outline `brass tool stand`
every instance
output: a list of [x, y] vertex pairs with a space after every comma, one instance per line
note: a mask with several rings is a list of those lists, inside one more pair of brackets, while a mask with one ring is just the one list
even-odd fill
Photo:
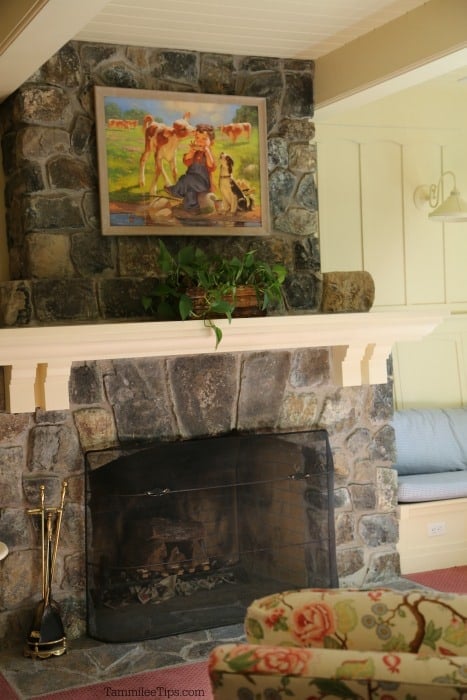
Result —
[[24, 650], [24, 656], [34, 658], [43, 659], [64, 654], [67, 649], [66, 638], [58, 604], [52, 599], [52, 582], [55, 566], [66, 492], [68, 484], [63, 480], [60, 506], [57, 508], [45, 507], [45, 485], [40, 485], [40, 507], [26, 510], [28, 514], [40, 517], [41, 542], [42, 554], [42, 599], [36, 607], [33, 620]]

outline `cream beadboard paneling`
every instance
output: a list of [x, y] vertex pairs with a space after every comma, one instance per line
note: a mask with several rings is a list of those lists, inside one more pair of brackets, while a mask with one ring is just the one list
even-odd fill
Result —
[[[467, 301], [467, 221], [445, 226], [444, 239], [446, 262], [446, 299], [448, 303], [458, 304]], [[463, 196], [467, 201], [467, 135], [464, 140], [453, 144], [447, 144], [443, 150], [443, 169], [455, 172], [456, 176], [457, 186]], [[452, 187], [452, 178], [445, 177], [445, 197]]]
[[431, 407], [436, 405], [456, 407], [463, 405], [463, 394], [460, 382], [458, 347], [455, 339], [441, 339], [435, 338], [420, 344], [409, 343], [405, 344], [397, 344], [393, 354], [394, 370], [397, 380], [395, 384], [395, 393], [396, 401], [398, 409], [424, 407]]
[[405, 265], [406, 304], [445, 303], [445, 254], [443, 244], [443, 226], [427, 220], [428, 208], [418, 209], [414, 204], [414, 191], [419, 186], [437, 181], [441, 167], [442, 148], [437, 144], [424, 141], [403, 145], [403, 190], [404, 202], [403, 225]]
[[[413, 197], [416, 187], [438, 182], [442, 169], [456, 172], [458, 188], [467, 200], [467, 135], [454, 143], [446, 143], [446, 134], [426, 134], [412, 138], [412, 133], [399, 131], [393, 140], [388, 140], [388, 129], [370, 130], [343, 128], [320, 126], [317, 140], [320, 231], [323, 271], [361, 269], [369, 270], [375, 281], [375, 308], [392, 308], [404, 305], [450, 304], [455, 310], [467, 308], [467, 223], [443, 224], [428, 220], [429, 206], [419, 209], [415, 206]], [[445, 197], [451, 189], [452, 178], [445, 177]]]
[[405, 304], [404, 251], [402, 216], [402, 196], [400, 183], [401, 163], [400, 145], [391, 141], [360, 143], [349, 138], [341, 138], [331, 127], [317, 142], [321, 261], [323, 271], [364, 269], [371, 273], [375, 282], [375, 306], [400, 305]]
[[451, 316], [443, 321], [434, 332], [420, 342], [398, 342], [393, 349], [395, 399], [398, 408], [443, 406], [456, 407], [467, 405], [467, 315], [462, 314]]
[[339, 270], [346, 271], [363, 269], [363, 252], [360, 199], [359, 156], [359, 144], [349, 140], [322, 142], [319, 147], [318, 178], [320, 231], [327, 234], [320, 236], [321, 265], [323, 271]]
[[[400, 184], [401, 162], [401, 148], [399, 144], [389, 141], [363, 144], [361, 148], [361, 173], [362, 227], [364, 247], [364, 269], [370, 271], [375, 281], [375, 305], [404, 304], [404, 272], [402, 194]], [[388, 275], [388, 269], [392, 269], [392, 275]]]
[[[396, 343], [393, 353], [394, 365], [395, 404], [399, 409], [414, 406], [467, 406], [467, 223], [443, 224], [428, 220], [429, 207], [417, 209], [413, 200], [414, 189], [419, 185], [437, 182], [441, 172], [449, 169], [455, 171], [459, 190], [467, 198], [467, 130], [372, 128], [348, 125], [317, 125], [317, 142], [319, 181], [320, 233], [323, 271], [351, 268], [343, 265], [346, 260], [372, 273], [376, 289], [374, 310], [439, 309], [453, 315], [436, 332], [419, 342]], [[330, 203], [339, 201], [337, 185], [342, 188], [343, 180], [347, 182], [351, 196], [359, 200], [359, 208], [349, 206], [345, 197], [330, 215], [326, 210]], [[453, 181], [445, 178], [445, 197], [449, 193]], [[348, 231], [355, 251], [349, 251]]]
[[[448, 303], [456, 304], [459, 303], [463, 304], [467, 298], [467, 223], [460, 223], [446, 228], [444, 233], [445, 243], [446, 268], [448, 272], [446, 276], [446, 298]], [[467, 189], [463, 191], [467, 193]]]

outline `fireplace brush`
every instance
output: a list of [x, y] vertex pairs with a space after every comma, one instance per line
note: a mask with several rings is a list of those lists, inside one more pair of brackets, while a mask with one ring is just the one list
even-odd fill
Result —
[[66, 638], [58, 604], [52, 599], [52, 583], [55, 567], [66, 492], [67, 488], [67, 482], [63, 481], [59, 508], [45, 507], [45, 485], [40, 486], [40, 507], [28, 509], [28, 514], [40, 517], [42, 591], [42, 597], [35, 609], [32, 622], [24, 652], [25, 656], [42, 659], [61, 655], [67, 651]]

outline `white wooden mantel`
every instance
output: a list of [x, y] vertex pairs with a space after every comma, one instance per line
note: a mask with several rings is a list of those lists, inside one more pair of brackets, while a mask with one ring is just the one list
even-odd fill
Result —
[[46, 410], [61, 410], [69, 407], [69, 380], [72, 363], [78, 361], [202, 354], [291, 349], [311, 347], [330, 347], [333, 382], [342, 386], [387, 383], [386, 361], [395, 342], [420, 340], [434, 330], [445, 318], [440, 312], [398, 312], [292, 315], [234, 319], [230, 325], [224, 318], [219, 322], [224, 338], [216, 352], [213, 331], [200, 321], [121, 323], [63, 326], [49, 326], [0, 329], [0, 365], [5, 368], [5, 386], [7, 410], [13, 413], [33, 412], [37, 407]]

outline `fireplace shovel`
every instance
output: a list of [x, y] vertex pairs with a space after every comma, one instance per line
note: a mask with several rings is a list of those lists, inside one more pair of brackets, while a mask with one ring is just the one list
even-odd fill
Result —
[[27, 512], [34, 515], [39, 514], [41, 519], [42, 569], [42, 598], [35, 609], [32, 623], [24, 652], [25, 656], [42, 659], [61, 655], [66, 652], [66, 638], [58, 604], [52, 599], [52, 580], [55, 567], [67, 483], [63, 481], [60, 508], [45, 508], [44, 486], [40, 487], [40, 496], [41, 504], [39, 509], [32, 509]]

